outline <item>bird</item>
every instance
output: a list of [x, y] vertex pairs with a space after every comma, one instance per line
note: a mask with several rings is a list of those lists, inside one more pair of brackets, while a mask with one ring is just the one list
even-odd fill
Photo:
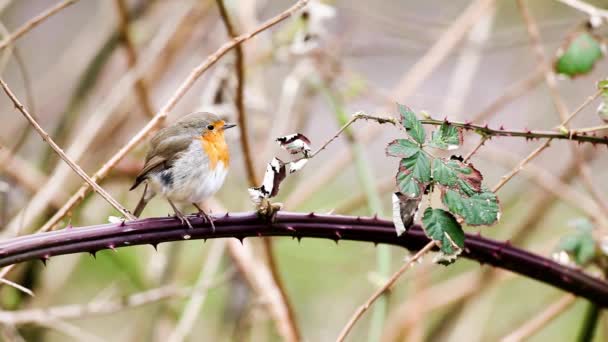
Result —
[[230, 157], [229, 149], [224, 136], [224, 131], [237, 125], [228, 123], [215, 114], [207, 112], [195, 112], [185, 116], [171, 125], [160, 130], [150, 139], [149, 148], [143, 168], [137, 176], [130, 190], [136, 189], [140, 184], [145, 183], [143, 194], [133, 213], [136, 217], [140, 216], [147, 203], [157, 194], [165, 198], [173, 209], [177, 218], [184, 224], [192, 228], [190, 221], [176, 206], [174, 202], [184, 202], [193, 204], [200, 214], [211, 226], [215, 232], [215, 226], [212, 219], [198, 204], [216, 193], [222, 186], [228, 172]]

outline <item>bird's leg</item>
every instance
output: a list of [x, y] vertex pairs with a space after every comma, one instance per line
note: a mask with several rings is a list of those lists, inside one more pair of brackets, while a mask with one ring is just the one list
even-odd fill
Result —
[[192, 203], [196, 208], [198, 210], [198, 214], [204, 218], [211, 226], [213, 232], [215, 232], [215, 226], [212, 218], [200, 207], [195, 203]]
[[179, 210], [177, 208], [171, 200], [167, 199], [167, 200], [173, 209], [175, 213], [175, 216], [180, 220], [182, 224], [186, 223], [189, 228], [192, 229], [193, 228], [191, 224], [185, 215]]

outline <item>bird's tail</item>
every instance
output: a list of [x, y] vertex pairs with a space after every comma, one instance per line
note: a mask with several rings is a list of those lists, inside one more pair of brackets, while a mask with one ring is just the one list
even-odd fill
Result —
[[148, 185], [146, 182], [141, 198], [133, 212], [133, 213], [136, 217], [140, 217], [140, 216], [148, 202], [155, 196], [154, 192], [150, 190], [148, 193]]

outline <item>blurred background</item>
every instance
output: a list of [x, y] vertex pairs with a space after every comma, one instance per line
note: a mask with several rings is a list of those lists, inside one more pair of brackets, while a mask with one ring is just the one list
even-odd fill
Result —
[[[516, 2], [500, 0], [485, 10], [471, 10], [479, 1], [313, 1], [302, 11], [244, 44], [246, 78], [244, 96], [253, 161], [259, 178], [273, 155], [288, 160], [273, 138], [300, 131], [318, 147], [357, 111], [380, 115], [396, 115], [395, 101], [437, 117], [515, 129], [552, 130], [561, 123]], [[121, 12], [119, 1], [80, 0], [49, 18], [1, 52], [2, 77], [64, 150], [92, 175], [162, 107], [193, 68], [229, 39], [214, 0], [128, 0]], [[25, 311], [27, 319], [13, 323], [0, 313], [4, 340], [36, 341], [96, 340], [115, 341], [165, 341], [170, 337], [194, 341], [281, 341], [263, 297], [249, 285], [234, 262], [228, 240], [168, 242], [155, 248], [139, 246], [84, 255], [53, 257], [44, 268], [41, 262], [22, 263], [7, 277], [35, 291], [33, 298], [5, 285], [0, 290], [0, 304], [4, 310], [63, 309], [55, 319], [46, 311]], [[406, 274], [391, 293], [381, 339], [389, 341], [493, 341], [512, 332], [564, 295], [544, 284], [463, 259], [448, 267], [434, 265], [430, 256]], [[567, 142], [556, 141], [498, 193], [504, 213], [498, 225], [467, 229], [550, 257], [562, 236], [572, 232], [572, 221], [585, 217], [584, 205], [548, 190], [554, 182], [593, 202], [592, 190], [605, 195], [608, 186], [603, 171], [608, 165], [604, 148], [571, 147]], [[305, 239], [275, 238], [274, 255], [304, 341], [333, 341], [356, 308], [369, 297], [383, 278], [376, 271], [376, 247], [372, 244]], [[400, 135], [399, 130], [367, 121], [354, 124], [351, 136], [342, 136], [283, 184], [278, 200], [286, 210], [361, 215], [375, 214], [389, 218], [397, 160], [384, 157], [384, 145]], [[3, 93], [0, 97], [1, 214], [3, 239], [36, 231], [83, 183], [42, 141]], [[210, 110], [236, 121], [234, 55], [230, 52], [202, 76], [170, 114], [169, 122], [195, 110]], [[526, 1], [539, 28], [547, 60], [552, 63], [559, 48], [586, 25], [588, 16], [555, 0]], [[489, 188], [541, 143], [508, 137], [489, 140], [472, 159]], [[213, 211], [253, 211], [247, 192], [248, 184], [238, 130], [227, 133], [232, 152], [232, 166], [225, 185], [210, 205]], [[102, 186], [129, 209], [133, 209], [142, 193], [127, 191], [143, 164], [147, 146], [143, 143], [125, 157], [104, 180]], [[294, 1], [224, 1], [237, 33], [245, 33], [292, 5]], [[608, 76], [608, 61], [601, 59], [588, 74], [572, 78], [558, 77], [557, 89], [570, 113], [596, 91], [596, 82]], [[59, 1], [45, 0], [0, 0], [0, 30], [4, 36]], [[530, 339], [534, 341], [571, 341], [577, 336], [587, 303], [581, 299]], [[104, 224], [116, 211], [97, 195], [89, 195], [58, 227]], [[600, 126], [596, 100], [575, 117], [570, 127]], [[350, 341], [367, 341], [372, 313], [368, 311], [349, 336]], [[166, 202], [156, 198], [144, 211], [143, 217], [164, 216], [173, 212]], [[263, 246], [257, 240], [245, 240], [252, 267], [264, 260]], [[391, 246], [392, 270], [398, 268], [409, 253]], [[573, 170], [575, 153], [587, 158], [585, 179]], [[479, 142], [479, 137], [469, 133], [460, 152], [465, 155]], [[204, 302], [196, 307], [190, 286], [204, 287]], [[109, 312], [68, 311], [97, 302]], [[601, 321], [595, 341], [608, 339], [608, 321]], [[125, 298], [143, 293], [147, 302], [137, 306]], [[127, 26], [132, 51], [120, 37]], [[606, 25], [593, 32], [606, 38]], [[606, 1], [595, 0], [587, 3], [606, 7]]]

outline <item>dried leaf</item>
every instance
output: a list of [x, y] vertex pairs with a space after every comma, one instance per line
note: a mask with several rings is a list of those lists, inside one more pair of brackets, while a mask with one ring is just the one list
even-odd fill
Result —
[[302, 153], [305, 157], [309, 156], [311, 150], [310, 145], [310, 141], [307, 137], [299, 133], [283, 136], [276, 139], [280, 146], [291, 154], [295, 154]]
[[406, 195], [400, 192], [396, 192], [392, 194], [393, 214], [393, 219], [398, 237], [402, 234], [412, 225], [416, 218], [419, 208], [422, 196], [414, 196]]

